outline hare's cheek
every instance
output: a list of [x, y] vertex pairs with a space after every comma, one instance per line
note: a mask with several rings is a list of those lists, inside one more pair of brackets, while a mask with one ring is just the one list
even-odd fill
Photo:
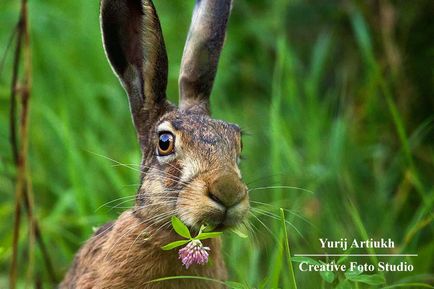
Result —
[[[207, 167], [206, 163], [202, 162], [201, 160], [196, 157], [187, 157], [182, 160], [181, 167], [182, 167], [181, 182], [189, 182], [199, 175], [201, 171], [205, 171]], [[199, 186], [201, 185], [199, 181]], [[191, 185], [195, 185], [197, 184], [193, 184]]]
[[184, 223], [189, 226], [199, 226], [204, 223], [202, 222], [204, 214], [210, 210], [207, 206], [208, 201], [205, 193], [207, 189], [206, 183], [199, 180], [194, 180], [196, 181], [191, 182], [187, 187], [180, 191], [177, 200], [176, 208], [177, 214]]
[[179, 190], [178, 186], [184, 186], [185, 184], [180, 181], [181, 179], [181, 174], [182, 172], [181, 167], [178, 163], [178, 162], [174, 161], [164, 169], [164, 173], [162, 177], [161, 175], [160, 178], [164, 184], [165, 188], [171, 191]]

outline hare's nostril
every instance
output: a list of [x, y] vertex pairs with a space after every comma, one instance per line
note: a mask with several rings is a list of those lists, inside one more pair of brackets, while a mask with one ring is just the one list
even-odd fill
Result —
[[217, 173], [215, 177], [213, 176], [214, 180], [209, 184], [208, 190], [208, 194], [211, 199], [217, 203], [222, 205], [228, 209], [237, 205], [242, 202], [245, 198], [247, 192], [244, 184], [236, 173], [225, 173]]
[[[208, 194], [209, 198], [215, 202], [216, 203], [228, 209], [235, 206], [241, 202], [244, 198], [243, 197], [227, 198], [223, 198], [226, 196], [222, 195], [220, 196], [222, 197], [216, 196], [218, 195], [212, 192], [209, 192]], [[240, 193], [238, 194], [234, 194], [235, 196], [239, 196], [244, 195]]]
[[226, 207], [226, 206], [223, 201], [219, 199], [216, 195], [211, 192], [208, 193], [210, 199], [219, 204]]

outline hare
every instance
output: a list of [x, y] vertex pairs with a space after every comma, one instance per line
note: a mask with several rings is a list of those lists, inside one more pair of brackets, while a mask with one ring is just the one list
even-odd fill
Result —
[[187, 270], [180, 262], [176, 250], [166, 251], [160, 250], [162, 246], [179, 238], [169, 225], [171, 216], [177, 216], [194, 232], [203, 224], [210, 224], [221, 230], [240, 224], [249, 211], [248, 189], [242, 179], [238, 164], [242, 148], [241, 131], [237, 125], [210, 118], [210, 108], [209, 99], [225, 35], [226, 26], [231, 8], [231, 0], [197, 0], [183, 55], [179, 80], [180, 108], [166, 101], [167, 71], [168, 61], [159, 20], [151, 0], [102, 0], [100, 16], [104, 48], [110, 64], [127, 93], [131, 112], [142, 154], [140, 183], [133, 208], [122, 213], [117, 220], [100, 228], [78, 252], [70, 269], [59, 288], [143, 288], [180, 288], [191, 289], [224, 288], [223, 283], [193, 279], [181, 279], [157, 282], [148, 282], [165, 276], [196, 275], [223, 281], [228, 277], [221, 251], [221, 242], [220, 238], [204, 240], [204, 245], [210, 247], [212, 265], [194, 265]]

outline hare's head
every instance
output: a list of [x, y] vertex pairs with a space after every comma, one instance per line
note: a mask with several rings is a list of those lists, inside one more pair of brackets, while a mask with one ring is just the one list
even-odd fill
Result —
[[196, 228], [205, 223], [221, 227], [234, 226], [241, 222], [249, 209], [247, 188], [243, 181], [238, 167], [239, 157], [242, 149], [241, 132], [239, 126], [210, 118], [209, 99], [225, 34], [226, 26], [231, 7], [231, 0], [197, 0], [189, 33], [183, 55], [179, 80], [180, 101], [179, 109], [166, 100], [167, 70], [168, 63], [166, 51], [159, 20], [152, 2], [145, 0], [103, 0], [101, 6], [101, 25], [106, 53], [114, 71], [119, 78], [129, 97], [130, 108], [143, 155], [141, 183], [136, 200], [136, 213], [140, 216], [145, 216], [155, 223], [165, 222], [173, 215], [178, 215], [189, 227]]

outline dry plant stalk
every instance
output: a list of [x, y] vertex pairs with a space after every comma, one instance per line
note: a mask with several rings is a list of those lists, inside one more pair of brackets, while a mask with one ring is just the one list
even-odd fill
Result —
[[[56, 277], [44, 243], [42, 237], [39, 225], [34, 215], [32, 190], [27, 168], [28, 140], [28, 127], [29, 105], [31, 86], [31, 60], [30, 37], [28, 19], [28, 9], [27, 0], [21, 0], [21, 6], [20, 17], [16, 27], [17, 34], [16, 45], [14, 56], [12, 76], [10, 102], [10, 140], [13, 158], [17, 171], [13, 233], [12, 256], [10, 271], [10, 289], [16, 289], [18, 261], [18, 244], [20, 235], [21, 215], [22, 204], [26, 210], [29, 226], [29, 254], [28, 281], [33, 276], [34, 250], [34, 241], [36, 240], [40, 248], [49, 277], [52, 282], [56, 284]], [[21, 53], [22, 49], [24, 65], [23, 79], [21, 83], [18, 82]], [[17, 131], [17, 96], [19, 96], [20, 115], [18, 123], [19, 127]]]

